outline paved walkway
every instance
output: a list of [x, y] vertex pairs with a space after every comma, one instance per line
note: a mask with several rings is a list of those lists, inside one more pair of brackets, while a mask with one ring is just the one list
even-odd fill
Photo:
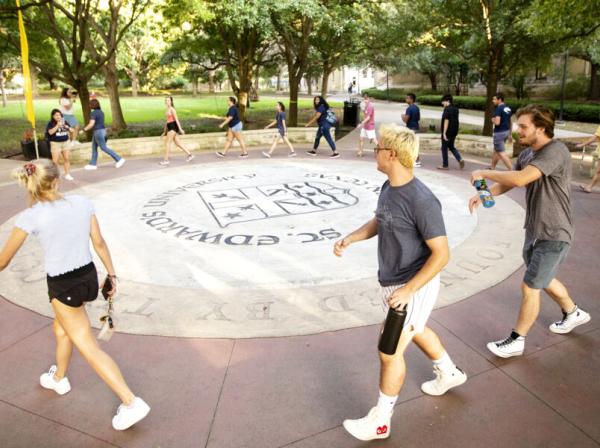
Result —
[[[363, 416], [377, 398], [378, 365], [376, 349], [378, 325], [307, 336], [251, 339], [189, 339], [117, 334], [106, 347], [119, 364], [132, 388], [154, 407], [147, 420], [123, 433], [111, 430], [110, 419], [119, 402], [76, 353], [69, 375], [74, 389], [64, 398], [38, 387], [37, 377], [52, 361], [54, 345], [50, 320], [0, 299], [0, 444], [3, 448], [56, 447], [191, 447], [353, 447], [366, 446], [347, 435], [341, 426], [343, 418]], [[529, 335], [526, 353], [521, 359], [499, 360], [484, 349], [487, 342], [505, 336], [516, 318], [522, 268], [502, 282], [463, 301], [435, 311], [430, 322], [459, 366], [469, 374], [469, 382], [439, 398], [422, 395], [418, 385], [431, 377], [431, 364], [413, 347], [407, 352], [408, 376], [393, 418], [392, 438], [368, 446], [413, 447], [596, 447], [600, 445], [600, 318], [600, 304], [596, 278], [600, 241], [597, 230], [600, 217], [600, 195], [572, 192], [576, 240], [559, 274], [578, 304], [592, 314], [593, 320], [566, 337], [553, 334], [546, 327], [560, 316], [556, 306], [544, 296], [540, 316]], [[92, 182], [156, 169], [156, 159], [131, 160], [124, 170], [98, 170]], [[12, 187], [0, 187], [3, 204], [0, 223], [23, 207], [24, 195]], [[353, 158], [356, 132], [339, 142], [344, 158]], [[465, 170], [449, 173], [467, 180], [469, 171], [482, 165], [469, 159]], [[438, 164], [438, 154], [424, 154], [425, 170]], [[513, 191], [509, 196], [523, 204], [523, 191]], [[194, 163], [210, 163], [212, 156], [199, 156]], [[363, 163], [373, 163], [371, 152]]]
[[[407, 108], [407, 103], [380, 101], [374, 100], [376, 107], [376, 120], [379, 122], [386, 122], [399, 121], [401, 116]], [[460, 120], [461, 124], [468, 124], [482, 127], [484, 118], [482, 115], [469, 110], [461, 109], [460, 114]], [[429, 106], [421, 106], [421, 119], [431, 119], [438, 123], [441, 119], [441, 108], [438, 110], [434, 109]], [[557, 138], [573, 138], [588, 137], [592, 134], [567, 130], [556, 127], [555, 132]], [[347, 95], [335, 95], [327, 98], [337, 101], [343, 101], [347, 100]], [[516, 124], [514, 123], [513, 128], [516, 132]]]

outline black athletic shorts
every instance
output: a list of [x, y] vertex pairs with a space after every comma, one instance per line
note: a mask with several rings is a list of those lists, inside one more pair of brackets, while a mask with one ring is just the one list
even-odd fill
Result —
[[85, 302], [93, 301], [97, 298], [99, 291], [99, 285], [97, 272], [94, 263], [91, 263], [64, 274], [52, 277], [47, 275], [47, 280], [49, 300], [57, 299], [64, 304], [73, 307], [80, 307]]
[[171, 130], [176, 132], [179, 133], [179, 128], [177, 124], [177, 122], [173, 121], [167, 123], [167, 131], [171, 131]]

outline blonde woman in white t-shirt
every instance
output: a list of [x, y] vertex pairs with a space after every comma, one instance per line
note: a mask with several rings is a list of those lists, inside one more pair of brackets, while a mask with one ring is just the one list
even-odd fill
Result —
[[74, 115], [74, 95], [68, 87], [64, 87], [62, 90], [60, 100], [59, 98], [60, 110], [66, 123], [70, 126], [71, 130], [71, 136], [70, 141], [71, 145], [75, 143], [80, 128], [80, 124]]
[[[124, 430], [143, 419], [151, 408], [140, 398], [135, 396], [126, 383], [115, 361], [101, 349], [93, 333], [85, 307], [85, 303], [96, 299], [99, 289], [98, 280], [89, 245], [90, 238], [95, 251], [108, 272], [106, 280], [113, 286], [107, 295], [112, 296], [116, 293], [116, 275], [109, 250], [102, 236], [91, 201], [83, 196], [63, 196], [58, 192], [59, 172], [58, 166], [50, 160], [42, 159], [26, 164], [13, 172], [13, 176], [28, 192], [30, 204], [19, 216], [11, 233], [0, 254], [0, 271], [5, 269], [30, 234], [36, 235], [44, 251], [44, 262], [47, 275], [48, 295], [55, 316], [53, 328], [56, 339], [56, 364], [40, 377], [41, 386], [63, 396], [72, 389], [66, 375], [74, 345], [88, 363], [122, 401], [112, 421], [114, 430]], [[65, 222], [69, 223], [69, 231], [65, 232]]]

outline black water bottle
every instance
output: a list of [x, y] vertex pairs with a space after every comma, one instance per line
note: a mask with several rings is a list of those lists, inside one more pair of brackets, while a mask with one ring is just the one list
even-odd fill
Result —
[[378, 348], [380, 352], [389, 355], [394, 355], [396, 351], [399, 340], [404, 324], [407, 315], [406, 306], [403, 306], [395, 309], [390, 307], [385, 322], [383, 331], [380, 337]]

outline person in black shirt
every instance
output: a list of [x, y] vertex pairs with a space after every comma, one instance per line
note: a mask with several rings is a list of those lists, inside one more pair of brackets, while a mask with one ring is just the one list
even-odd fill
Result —
[[458, 134], [459, 128], [459, 110], [453, 103], [453, 99], [452, 95], [448, 94], [443, 96], [442, 101], [444, 108], [442, 116], [441, 129], [441, 137], [442, 165], [437, 167], [440, 170], [449, 170], [448, 150], [450, 150], [458, 162], [461, 170], [465, 167], [465, 163], [455, 146], [455, 140]]

